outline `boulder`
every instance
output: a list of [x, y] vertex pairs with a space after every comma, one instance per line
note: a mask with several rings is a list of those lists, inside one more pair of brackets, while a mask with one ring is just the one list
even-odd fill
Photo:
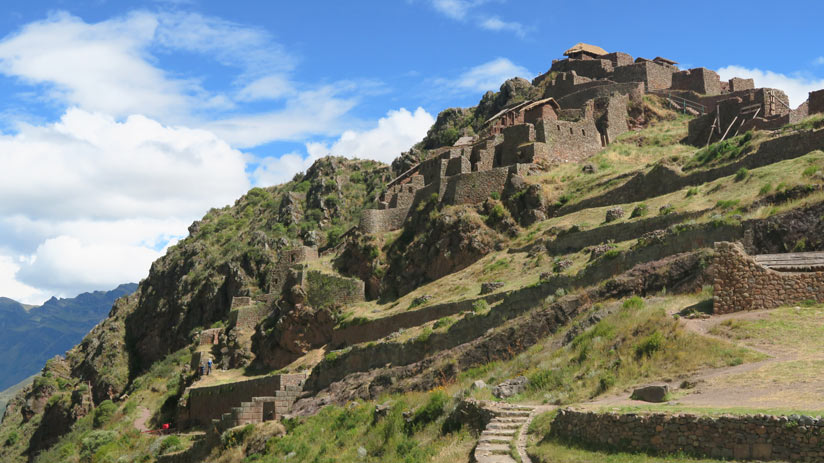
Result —
[[487, 387], [486, 383], [482, 380], [478, 380], [474, 382], [473, 383], [471, 387], [472, 390], [478, 390], [487, 388]]
[[605, 222], [611, 222], [619, 219], [624, 216], [624, 209], [620, 206], [616, 206], [607, 210], [605, 216]]
[[668, 385], [652, 385], [635, 389], [630, 398], [634, 400], [656, 403], [666, 402], [668, 393]]
[[528, 382], [528, 379], [524, 376], [518, 376], [518, 377], [505, 381], [499, 384], [493, 388], [493, 395], [498, 398], [507, 398], [519, 394], [525, 390]]
[[496, 281], [492, 282], [482, 283], [481, 290], [480, 294], [486, 294], [491, 293], [504, 286], [503, 282]]

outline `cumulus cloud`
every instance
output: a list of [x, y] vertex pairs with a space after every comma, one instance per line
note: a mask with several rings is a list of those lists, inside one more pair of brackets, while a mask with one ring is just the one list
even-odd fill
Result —
[[732, 65], [717, 70], [722, 80], [727, 80], [733, 77], [752, 78], [756, 87], [761, 87], [776, 88], [784, 91], [788, 96], [790, 101], [790, 105], [794, 108], [806, 101], [808, 97], [808, 93], [812, 91], [824, 88], [824, 79], [809, 78], [809, 77], [797, 75], [791, 76], [767, 70], [751, 69], [739, 66]]
[[94, 243], [87, 243], [76, 237], [66, 236], [59, 236], [48, 239], [39, 246], [29, 262], [21, 266], [15, 278], [24, 284], [48, 290], [52, 294], [72, 294], [104, 288], [112, 288], [121, 283], [138, 281], [145, 276], [151, 263], [162, 255], [161, 252], [145, 247], [114, 242]]
[[163, 125], [144, 116], [131, 116], [121, 123], [109, 116], [74, 108], [66, 112], [58, 122], [44, 126], [23, 126], [17, 135], [0, 135], [0, 166], [4, 173], [4, 182], [0, 182], [0, 235], [7, 246], [13, 246], [15, 252], [3, 251], [16, 267], [13, 278], [9, 278], [10, 266], [8, 259], [4, 262], [5, 273], [0, 274], [0, 288], [10, 288], [26, 297], [26, 287], [36, 287], [42, 294], [72, 296], [79, 292], [109, 287], [127, 281], [136, 281], [145, 276], [149, 265], [171, 241], [186, 234], [187, 225], [204, 214], [209, 208], [230, 203], [249, 188], [244, 155], [208, 131]]
[[16, 278], [16, 274], [20, 269], [20, 265], [10, 256], [4, 255], [0, 255], [0, 296], [7, 297], [26, 304], [40, 304], [50, 295], [38, 289], [20, 282]]
[[531, 74], [526, 68], [515, 64], [507, 58], [500, 57], [469, 69], [454, 79], [436, 79], [435, 84], [446, 86], [458, 91], [475, 92], [484, 92], [488, 90], [497, 90], [503, 82], [510, 78], [518, 76], [530, 76]]
[[322, 143], [307, 143], [307, 150], [311, 157], [317, 158], [331, 154], [335, 155], [365, 159], [372, 159], [387, 163], [391, 163], [401, 152], [407, 150], [426, 135], [427, 130], [435, 123], [434, 117], [419, 106], [413, 113], [404, 108], [394, 111], [389, 111], [386, 116], [379, 120], [376, 128], [360, 132], [349, 130], [344, 132], [339, 139], [330, 145]]
[[414, 112], [402, 108], [390, 111], [378, 121], [377, 126], [364, 131], [347, 130], [336, 140], [330, 143], [312, 142], [306, 144], [307, 156], [297, 153], [289, 153], [277, 158], [258, 159], [252, 177], [256, 185], [270, 185], [282, 183], [291, 179], [297, 173], [306, 170], [315, 160], [328, 155], [342, 156], [350, 158], [371, 159], [387, 163], [391, 163], [398, 155], [422, 139], [435, 121], [434, 117], [419, 106]]
[[[512, 21], [505, 21], [496, 16], [491, 16], [482, 12], [474, 13], [483, 5], [491, 2], [494, 0], [430, 0], [430, 4], [435, 10], [449, 18], [458, 21], [464, 22], [469, 19], [482, 29], [493, 31], [506, 31], [515, 33], [519, 37], [524, 38], [528, 30], [520, 23]], [[502, 2], [506, 0], [498, 0], [498, 2]]]

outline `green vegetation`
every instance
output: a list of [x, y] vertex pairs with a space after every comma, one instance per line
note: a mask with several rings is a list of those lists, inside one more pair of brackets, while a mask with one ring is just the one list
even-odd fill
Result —
[[641, 203], [636, 206], [635, 207], [632, 212], [630, 218], [642, 217], [646, 215], [647, 215], [649, 208], [647, 204]]
[[749, 131], [744, 134], [719, 142], [711, 144], [711, 145], [698, 151], [689, 162], [685, 165], [685, 169], [707, 166], [728, 162], [738, 158], [750, 147], [753, 140], [753, 132]]
[[[449, 400], [447, 395], [440, 390], [427, 394], [410, 394], [390, 399], [390, 407], [384, 417], [374, 415], [374, 404], [368, 403], [353, 404], [345, 408], [333, 406], [323, 408], [317, 415], [297, 421], [293, 420], [286, 422], [288, 434], [270, 439], [263, 453], [250, 457], [250, 461], [279, 462], [287, 458], [294, 461], [339, 462], [354, 462], [371, 461], [412, 463], [433, 461], [442, 462], [466, 461], [470, 450], [475, 442], [474, 436], [464, 431], [446, 433], [442, 431]], [[409, 419], [404, 419], [404, 412], [411, 412]]]
[[735, 181], [741, 181], [745, 180], [748, 176], [749, 174], [749, 170], [743, 167], [736, 172], [735, 177]]

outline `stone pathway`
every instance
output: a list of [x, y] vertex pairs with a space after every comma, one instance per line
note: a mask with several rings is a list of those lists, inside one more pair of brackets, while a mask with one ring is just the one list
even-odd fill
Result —
[[512, 451], [514, 447], [523, 463], [531, 463], [525, 451], [526, 439], [526, 431], [528, 426], [535, 414], [536, 408], [532, 406], [504, 404], [497, 404], [487, 403], [487, 409], [493, 412], [495, 416], [489, 423], [481, 434], [477, 445], [474, 451], [474, 461], [478, 463], [518, 463], [512, 456]]

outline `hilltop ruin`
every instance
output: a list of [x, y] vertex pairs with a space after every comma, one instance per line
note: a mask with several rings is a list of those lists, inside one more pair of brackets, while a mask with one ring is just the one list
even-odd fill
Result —
[[785, 93], [779, 89], [755, 88], [752, 79], [733, 78], [723, 83], [716, 72], [702, 67], [680, 71], [675, 61], [660, 57], [650, 60], [619, 52], [608, 53], [597, 46], [580, 43], [566, 51], [564, 59], [554, 60], [550, 69], [533, 80], [532, 85], [543, 90], [541, 98], [519, 102], [502, 110], [486, 120], [478, 136], [462, 136], [452, 145], [431, 150], [427, 159], [415, 165], [388, 183], [376, 209], [365, 210], [360, 218], [359, 230], [367, 235], [400, 229], [415, 204], [435, 196], [445, 204], [478, 204], [494, 193], [503, 191], [511, 175], [524, 175], [535, 167], [585, 160], [629, 130], [632, 122], [629, 116], [631, 106], [639, 104], [645, 94], [665, 96], [671, 105], [697, 117], [690, 122], [688, 143], [702, 146], [748, 130], [774, 129], [799, 120], [816, 111], [824, 111], [824, 91], [812, 92], [809, 102], [792, 111]]

